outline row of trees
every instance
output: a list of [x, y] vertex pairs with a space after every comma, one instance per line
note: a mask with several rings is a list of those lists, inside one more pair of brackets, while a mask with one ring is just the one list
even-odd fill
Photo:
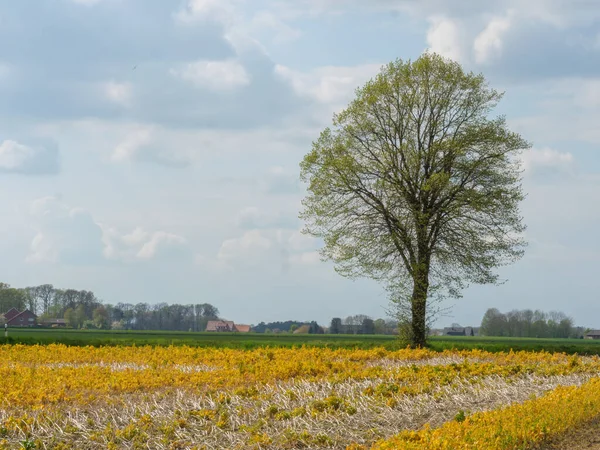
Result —
[[374, 320], [370, 317], [365, 315], [353, 315], [342, 319], [338, 317], [332, 318], [329, 329], [329, 333], [334, 334], [397, 334], [398, 322], [393, 320], [378, 319]]
[[14, 288], [5, 283], [0, 283], [0, 311], [6, 311], [13, 308], [20, 310], [28, 309], [39, 316], [54, 317], [63, 317], [65, 313], [69, 308], [74, 310], [78, 308], [81, 315], [91, 319], [93, 315], [93, 311], [101, 305], [101, 302], [92, 291], [69, 289], [56, 289], [52, 284], [47, 284], [23, 288]]
[[[0, 312], [5, 312], [12, 308], [20, 310], [28, 309], [38, 315], [40, 322], [52, 318], [64, 318], [68, 326], [76, 328], [151, 330], [204, 331], [208, 321], [219, 319], [219, 309], [208, 303], [187, 305], [162, 303], [151, 305], [146, 303], [130, 304], [132, 303], [103, 304], [92, 291], [69, 289], [57, 289], [51, 284], [46, 284], [23, 288], [14, 288], [5, 283], [0, 283]], [[326, 331], [333, 334], [393, 334], [397, 328], [397, 322], [380, 319], [375, 320], [365, 315], [355, 315], [344, 318], [333, 318], [328, 331], [316, 322], [290, 321], [266, 323], [262, 322], [252, 328], [253, 332], [302, 332], [314, 334], [320, 334]]]
[[203, 331], [208, 321], [218, 319], [220, 314], [217, 308], [208, 303], [188, 305], [160, 303], [152, 305], [145, 303], [132, 304], [128, 303], [104, 304], [91, 291], [70, 289], [57, 289], [51, 284], [22, 288], [14, 288], [5, 283], [0, 283], [0, 312], [5, 312], [13, 308], [20, 310], [28, 309], [38, 315], [40, 321], [52, 318], [64, 318], [69, 326], [76, 328], [87, 328], [148, 330]]
[[533, 311], [528, 309], [524, 310], [514, 310], [504, 313], [495, 308], [490, 308], [485, 313], [481, 323], [480, 334], [488, 336], [525, 337], [550, 338], [577, 338], [582, 336], [585, 330], [581, 327], [576, 327], [572, 319], [562, 312], [558, 311], [545, 312], [538, 310]]
[[349, 316], [344, 319], [337, 317], [333, 318], [328, 329], [320, 326], [317, 322], [300, 322], [296, 321], [272, 322], [268, 323], [262, 322], [252, 328], [252, 331], [260, 333], [268, 333], [273, 332], [277, 333], [294, 332], [300, 333], [319, 334], [327, 333], [334, 334], [397, 334], [398, 322], [392, 320], [378, 319], [374, 320], [370, 317], [365, 315], [354, 315]]

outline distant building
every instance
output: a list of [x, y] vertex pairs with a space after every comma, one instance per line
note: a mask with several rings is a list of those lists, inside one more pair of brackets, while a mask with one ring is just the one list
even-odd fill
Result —
[[12, 308], [4, 314], [4, 320], [7, 322], [16, 316], [20, 314], [20, 313], [16, 308]]
[[600, 330], [592, 330], [585, 334], [584, 338], [587, 339], [592, 339], [596, 340], [600, 339]]
[[250, 325], [245, 325], [239, 324], [237, 325], [232, 321], [214, 320], [216, 321], [208, 321], [205, 331], [212, 332], [250, 332]]
[[5, 323], [10, 327], [32, 327], [36, 326], [36, 321], [37, 317], [34, 313], [27, 309], [21, 312], [13, 308], [5, 313], [4, 316]]
[[447, 327], [443, 329], [441, 334], [448, 336], [474, 336], [478, 334], [478, 330], [473, 327]]
[[66, 319], [56, 318], [47, 318], [49, 319], [40, 320], [39, 325], [43, 327], [58, 328], [63, 328], [67, 326], [67, 322]]

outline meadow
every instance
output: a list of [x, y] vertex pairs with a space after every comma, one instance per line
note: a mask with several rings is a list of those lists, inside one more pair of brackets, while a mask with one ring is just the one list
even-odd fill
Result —
[[239, 349], [185, 346], [67, 346], [63, 344], [35, 345], [0, 345], [0, 448], [53, 449], [145, 449], [293, 449], [297, 448], [362, 449], [532, 449], [561, 436], [565, 432], [600, 416], [600, 357], [539, 352], [488, 352], [481, 350], [342, 349], [312, 347]]
[[[380, 348], [394, 350], [402, 347], [395, 336], [385, 335], [343, 335], [230, 333], [146, 331], [84, 330], [62, 329], [14, 329], [9, 330], [8, 340], [0, 335], [0, 343], [43, 344], [60, 343], [72, 346], [127, 346], [131, 345], [172, 346], [182, 345], [198, 347], [252, 349], [270, 347], [274, 348], [307, 346], [325, 348], [365, 349]], [[577, 339], [547, 339], [525, 338], [435, 336], [430, 339], [429, 345], [431, 349], [439, 351], [453, 349], [461, 350], [468, 349], [477, 349], [495, 352], [515, 350], [558, 352], [583, 355], [600, 355], [600, 341]]]

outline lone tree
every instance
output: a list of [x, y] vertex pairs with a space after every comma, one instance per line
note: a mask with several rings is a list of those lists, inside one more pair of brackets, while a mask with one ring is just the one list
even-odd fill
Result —
[[519, 151], [530, 146], [521, 136], [508, 130], [504, 117], [487, 117], [503, 95], [488, 86], [483, 76], [464, 72], [459, 64], [432, 53], [426, 53], [413, 62], [397, 60], [383, 67], [378, 75], [356, 91], [356, 97], [345, 110], [333, 116], [333, 127], [325, 129], [301, 163], [301, 179], [309, 185], [300, 216], [306, 223], [304, 232], [323, 239], [322, 260], [333, 260], [340, 274], [351, 278], [365, 276], [384, 282], [398, 306], [408, 330], [407, 337], [414, 347], [426, 344], [431, 299], [456, 296], [470, 283], [498, 283], [498, 278], [493, 269], [522, 257], [525, 245], [522, 234], [525, 229], [518, 205], [523, 198]]

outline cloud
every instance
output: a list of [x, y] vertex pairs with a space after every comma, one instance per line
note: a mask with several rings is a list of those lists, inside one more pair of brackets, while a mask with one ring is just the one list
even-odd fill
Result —
[[143, 228], [139, 227], [127, 234], [120, 234], [115, 228], [108, 228], [104, 230], [103, 239], [104, 246], [103, 255], [108, 259], [125, 261], [129, 262], [139, 260], [150, 260], [159, 257], [163, 259], [167, 257], [178, 257], [186, 255], [188, 251], [186, 239], [181, 236], [163, 231], [151, 232], [147, 232]]
[[221, 91], [227, 91], [236, 89], [250, 84], [251, 80], [249, 75], [243, 65], [238, 61], [233, 60], [213, 61], [202, 60], [190, 63], [180, 69], [172, 69], [171, 73], [176, 76], [195, 85], [197, 87]]
[[244, 229], [262, 229], [285, 228], [295, 228], [299, 225], [297, 217], [291, 216], [289, 217], [281, 213], [268, 213], [255, 206], [249, 206], [242, 209], [238, 214], [236, 220], [237, 226]]
[[456, 20], [441, 16], [433, 16], [428, 19], [430, 26], [427, 32], [426, 40], [430, 50], [443, 56], [458, 61], [463, 61], [465, 58], [463, 47], [464, 47], [462, 29], [460, 23]]
[[[597, 45], [600, 10], [595, 3], [588, 0], [576, 0], [569, 2], [558, 0], [533, 0], [525, 2], [518, 0], [502, 0], [491, 2], [428, 0], [419, 1], [407, 0], [375, 0], [369, 3], [369, 11], [382, 13], [387, 11], [410, 16], [417, 20], [428, 20], [430, 24], [426, 37], [430, 49], [457, 60], [478, 72], [480, 66], [485, 65], [491, 78], [504, 81], [526, 80], [531, 81], [578, 74], [592, 76], [600, 74], [600, 49]], [[323, 3], [328, 11], [335, 11], [350, 12], [348, 2], [343, 9], [334, 1]], [[355, 1], [351, 7], [359, 7]]]
[[143, 147], [147, 145], [151, 142], [152, 132], [151, 128], [142, 128], [128, 134], [124, 140], [116, 146], [112, 154], [111, 159], [117, 162], [126, 161], [134, 159], [135, 157]]
[[275, 166], [270, 168], [261, 181], [262, 189], [265, 192], [269, 194], [295, 194], [299, 193], [301, 184], [300, 182], [298, 173], [292, 173], [280, 166]]
[[321, 257], [318, 251], [307, 251], [309, 252], [304, 252], [297, 254], [291, 255], [290, 259], [290, 263], [294, 265], [300, 265], [311, 266], [316, 265], [322, 262]]
[[[18, 1], [2, 14], [13, 26], [0, 28], [0, 41], [13, 43], [2, 55], [2, 62], [12, 67], [9, 83], [0, 83], [0, 116], [58, 120], [86, 117], [111, 118], [115, 116], [115, 105], [128, 107], [118, 113], [129, 119], [150, 119], [155, 122], [160, 115], [176, 105], [179, 113], [186, 112], [190, 121], [191, 109], [197, 109], [198, 97], [184, 94], [191, 89], [186, 86], [173, 86], [179, 84], [169, 73], [169, 69], [196, 60], [218, 61], [234, 56], [233, 48], [223, 35], [223, 27], [215, 22], [184, 29], [172, 19], [173, 3], [153, 0], [109, 1], [100, 2], [93, 8], [75, 8], [67, 2], [54, 2], [43, 0], [34, 7]], [[144, 17], [133, 22], [125, 18], [133, 16]], [[148, 103], [161, 103], [148, 108]], [[135, 99], [133, 95], [132, 86], [135, 86]], [[55, 30], [50, 34], [43, 30]]]
[[183, 22], [187, 23], [206, 20], [213, 20], [225, 23], [230, 23], [233, 17], [236, 13], [236, 9], [233, 1], [227, 0], [188, 0], [183, 8], [175, 13], [175, 18]]
[[105, 94], [109, 101], [124, 107], [130, 107], [132, 100], [132, 86], [128, 83], [119, 83], [111, 81], [104, 85]]
[[303, 235], [297, 230], [275, 229], [254, 229], [245, 231], [241, 236], [224, 240], [219, 249], [215, 258], [206, 258], [201, 256], [197, 258], [197, 263], [208, 269], [219, 271], [257, 271], [275, 273], [287, 272], [297, 266], [313, 265], [321, 261], [316, 252], [318, 243], [316, 239]]
[[249, 11], [243, 7], [245, 2], [237, 0], [188, 0], [183, 8], [173, 15], [181, 24], [194, 25], [200, 23], [215, 22], [221, 24], [225, 31], [224, 36], [239, 53], [248, 50], [257, 50], [265, 54], [269, 53], [263, 44], [263, 41], [279, 45], [295, 40], [301, 36], [301, 32], [297, 29], [292, 27], [283, 20], [281, 13], [289, 8], [277, 8], [277, 3], [269, 3], [265, 9]]
[[37, 263], [43, 262], [72, 264], [76, 265], [83, 264], [96, 264], [100, 262], [102, 249], [102, 229], [87, 211], [81, 209], [69, 207], [56, 198], [52, 197], [44, 197], [33, 202], [31, 208], [31, 215], [34, 220], [34, 227], [37, 232], [31, 243], [30, 252], [26, 261]]
[[160, 131], [153, 127], [145, 126], [141, 126], [127, 133], [125, 137], [114, 149], [110, 158], [113, 162], [148, 162], [170, 167], [174, 167], [179, 168], [186, 167], [190, 164], [190, 160], [188, 156], [180, 152], [174, 151], [164, 141]]
[[25, 145], [13, 140], [5, 140], [0, 143], [0, 173], [6, 173], [36, 175], [55, 174], [59, 172], [59, 153], [57, 147], [51, 143], [46, 146], [31, 146]]
[[[600, 114], [597, 105], [600, 100], [600, 77], [591, 78], [583, 76], [558, 78], [538, 82], [534, 87], [527, 85], [516, 86], [511, 89], [507, 90], [507, 95], [513, 98], [507, 102], [519, 103], [519, 107], [510, 115], [509, 124], [518, 132], [542, 146], [553, 146], [558, 141], [562, 146], [567, 145], [579, 147], [581, 143], [596, 145], [600, 144], [600, 128], [596, 125], [600, 120]], [[527, 105], [527, 109], [523, 109], [523, 105]]]
[[298, 95], [308, 97], [321, 103], [330, 104], [346, 104], [352, 97], [356, 88], [360, 87], [379, 72], [382, 66], [381, 64], [364, 64], [355, 66], [324, 66], [305, 72], [298, 71], [282, 65], [275, 65], [274, 70], [276, 75], [290, 84]]
[[511, 27], [510, 14], [505, 17], [496, 17], [491, 20], [483, 31], [475, 38], [473, 46], [475, 53], [475, 59], [477, 63], [487, 63], [492, 59], [499, 56], [503, 49], [503, 40], [504, 36]]
[[572, 153], [563, 153], [550, 148], [531, 148], [523, 153], [521, 157], [524, 171], [527, 176], [546, 176], [562, 174], [565, 175], [572, 175], [574, 172], [574, 159]]
[[30, 252], [26, 260], [32, 263], [61, 263], [71, 265], [90, 265], [105, 264], [107, 260], [124, 262], [160, 260], [184, 257], [189, 254], [186, 239], [181, 236], [163, 231], [148, 232], [139, 226], [130, 233], [121, 234], [116, 228], [102, 224], [95, 220], [91, 213], [83, 209], [70, 207], [57, 198], [49, 196], [33, 201], [30, 211], [36, 233], [30, 245]]
[[269, 30], [273, 33], [273, 42], [276, 44], [284, 44], [296, 40], [302, 36], [302, 32], [298, 29], [294, 28], [287, 24], [271, 11], [260, 11], [255, 15], [254, 15], [250, 23], [250, 28], [255, 32]]

